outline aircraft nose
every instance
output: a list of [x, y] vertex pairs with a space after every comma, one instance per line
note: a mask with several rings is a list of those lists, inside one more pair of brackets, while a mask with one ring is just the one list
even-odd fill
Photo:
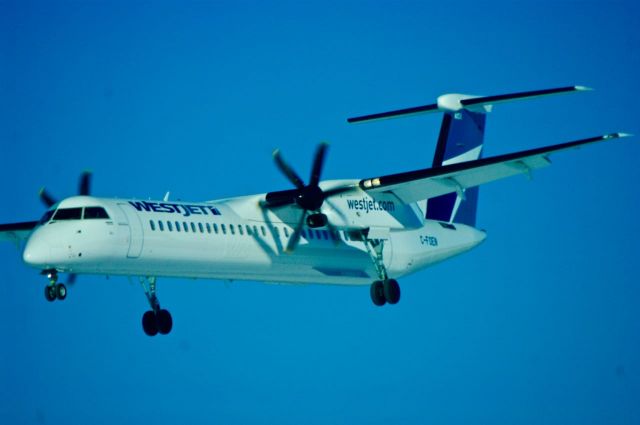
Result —
[[49, 259], [50, 250], [48, 244], [44, 243], [42, 239], [34, 235], [28, 241], [23, 252], [23, 261], [27, 264], [34, 267], [41, 266], [45, 265]]

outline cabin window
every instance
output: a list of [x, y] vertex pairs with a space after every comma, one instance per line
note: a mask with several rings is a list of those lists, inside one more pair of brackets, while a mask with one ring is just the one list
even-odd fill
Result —
[[258, 233], [257, 226], [254, 225], [253, 228], [253, 235], [258, 236]]
[[150, 227], [152, 231], [155, 231], [155, 224], [153, 220], [149, 220]]
[[164, 231], [164, 227], [163, 222], [159, 220], [158, 222], [158, 226], [160, 231]]
[[52, 220], [68, 220], [81, 219], [82, 213], [82, 208], [63, 208], [57, 210]]
[[183, 222], [183, 228], [184, 232], [188, 232], [188, 226], [186, 222]]
[[195, 233], [196, 231], [195, 223], [191, 222], [190, 225], [192, 232]]
[[202, 223], [198, 223], [198, 226], [200, 233], [204, 233], [204, 231]]
[[251, 229], [252, 228], [248, 225], [246, 225], [246, 234], [250, 236], [252, 234]]
[[243, 227], [242, 225], [238, 225], [238, 230], [240, 235], [243, 235], [244, 234]]
[[221, 224], [221, 229], [223, 234], [226, 234], [226, 226], [225, 224]]
[[218, 227], [217, 223], [214, 223], [213, 226], [214, 231], [217, 235], [218, 233]]
[[324, 240], [328, 240], [329, 239], [328, 232], [326, 230], [322, 230], [321, 232]]
[[307, 238], [306, 233], [304, 229], [301, 229], [300, 232], [301, 237], [306, 239]]
[[232, 224], [229, 225], [229, 226], [231, 234], [234, 235], [235, 235], [235, 226]]
[[104, 208], [100, 207], [85, 207], [84, 210], [84, 219], [109, 219], [109, 217], [107, 213]]
[[179, 222], [177, 221], [176, 220], [175, 225], [176, 231], [179, 232], [181, 231], [181, 227]]
[[209, 223], [206, 223], [206, 227], [205, 225], [207, 232], [208, 233], [210, 234], [211, 232], [211, 227]]
[[264, 238], [266, 235], [266, 230], [264, 226], [261, 226], [261, 231]]
[[173, 231], [172, 221], [171, 223], [171, 221], [167, 221], [167, 227], [168, 231]]
[[289, 232], [287, 227], [284, 227], [284, 231], [285, 237], [289, 237]]

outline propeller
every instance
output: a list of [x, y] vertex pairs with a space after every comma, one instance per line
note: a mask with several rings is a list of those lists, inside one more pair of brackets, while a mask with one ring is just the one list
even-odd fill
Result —
[[286, 247], [286, 252], [290, 253], [294, 251], [299, 242], [302, 230], [309, 212], [319, 213], [324, 202], [328, 198], [352, 190], [352, 186], [343, 186], [323, 191], [319, 185], [328, 146], [325, 142], [318, 144], [314, 157], [310, 174], [309, 183], [305, 184], [299, 176], [289, 164], [285, 162], [279, 150], [275, 150], [273, 154], [273, 158], [277, 167], [284, 175], [295, 187], [294, 189], [267, 193], [265, 200], [262, 204], [263, 207], [272, 209], [294, 204], [302, 209], [302, 214]]
[[[79, 179], [78, 188], [78, 195], [85, 196], [90, 195], [91, 181], [91, 172], [87, 170], [82, 172]], [[49, 208], [57, 202], [56, 198], [54, 198], [43, 186], [39, 192], [39, 196], [42, 202]], [[75, 283], [77, 278], [77, 274], [73, 273], [69, 273], [67, 280], [67, 284], [71, 286]]]
[[[78, 195], [85, 196], [90, 195], [91, 177], [91, 172], [87, 170], [80, 175], [78, 187]], [[43, 186], [39, 192], [39, 196], [44, 205], [48, 208], [55, 204], [57, 201]]]

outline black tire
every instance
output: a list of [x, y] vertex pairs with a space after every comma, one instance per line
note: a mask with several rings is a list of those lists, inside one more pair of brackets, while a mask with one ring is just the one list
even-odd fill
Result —
[[173, 323], [172, 321], [172, 317], [169, 311], [161, 308], [157, 315], [157, 327], [159, 333], [165, 335], [171, 332]]
[[376, 281], [371, 284], [370, 291], [371, 298], [373, 302], [376, 306], [383, 306], [386, 302], [384, 291], [383, 283], [380, 281]]
[[394, 279], [387, 279], [384, 283], [384, 296], [386, 300], [389, 304], [396, 304], [400, 299], [400, 288], [398, 282]]
[[67, 294], [67, 289], [65, 285], [61, 283], [60, 283], [55, 286], [55, 295], [58, 300], [63, 300], [66, 298]]
[[46, 285], [44, 291], [45, 297], [47, 301], [51, 302], [55, 301], [56, 297], [56, 290], [55, 286], [50, 285]]
[[142, 324], [144, 332], [149, 336], [155, 336], [158, 332], [158, 326], [156, 314], [152, 311], [148, 311], [143, 314], [142, 320]]

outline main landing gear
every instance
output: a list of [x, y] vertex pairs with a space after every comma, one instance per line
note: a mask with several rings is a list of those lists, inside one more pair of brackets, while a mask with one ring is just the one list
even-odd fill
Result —
[[149, 336], [154, 336], [159, 333], [165, 335], [171, 332], [173, 324], [172, 317], [169, 311], [165, 309], [161, 309], [156, 293], [156, 277], [150, 277], [148, 278], [142, 278], [140, 280], [150, 305], [151, 309], [143, 314], [142, 321], [143, 331]]
[[57, 283], [58, 277], [56, 270], [46, 270], [41, 273], [46, 275], [49, 280], [49, 284], [44, 288], [44, 293], [46, 301], [52, 302], [57, 299], [62, 301], [66, 298], [67, 294], [67, 289], [65, 285], [61, 283]]
[[370, 287], [370, 293], [373, 303], [377, 306], [382, 306], [386, 303], [391, 304], [395, 304], [399, 302], [400, 298], [400, 288], [398, 282], [394, 279], [389, 278], [383, 259], [384, 240], [378, 239], [369, 239], [366, 235], [362, 235], [368, 252], [372, 260], [379, 278]]
[[400, 300], [400, 288], [398, 282], [394, 279], [386, 279], [382, 281], [378, 280], [373, 283], [370, 288], [371, 299], [376, 306], [382, 306], [386, 303], [395, 304]]

